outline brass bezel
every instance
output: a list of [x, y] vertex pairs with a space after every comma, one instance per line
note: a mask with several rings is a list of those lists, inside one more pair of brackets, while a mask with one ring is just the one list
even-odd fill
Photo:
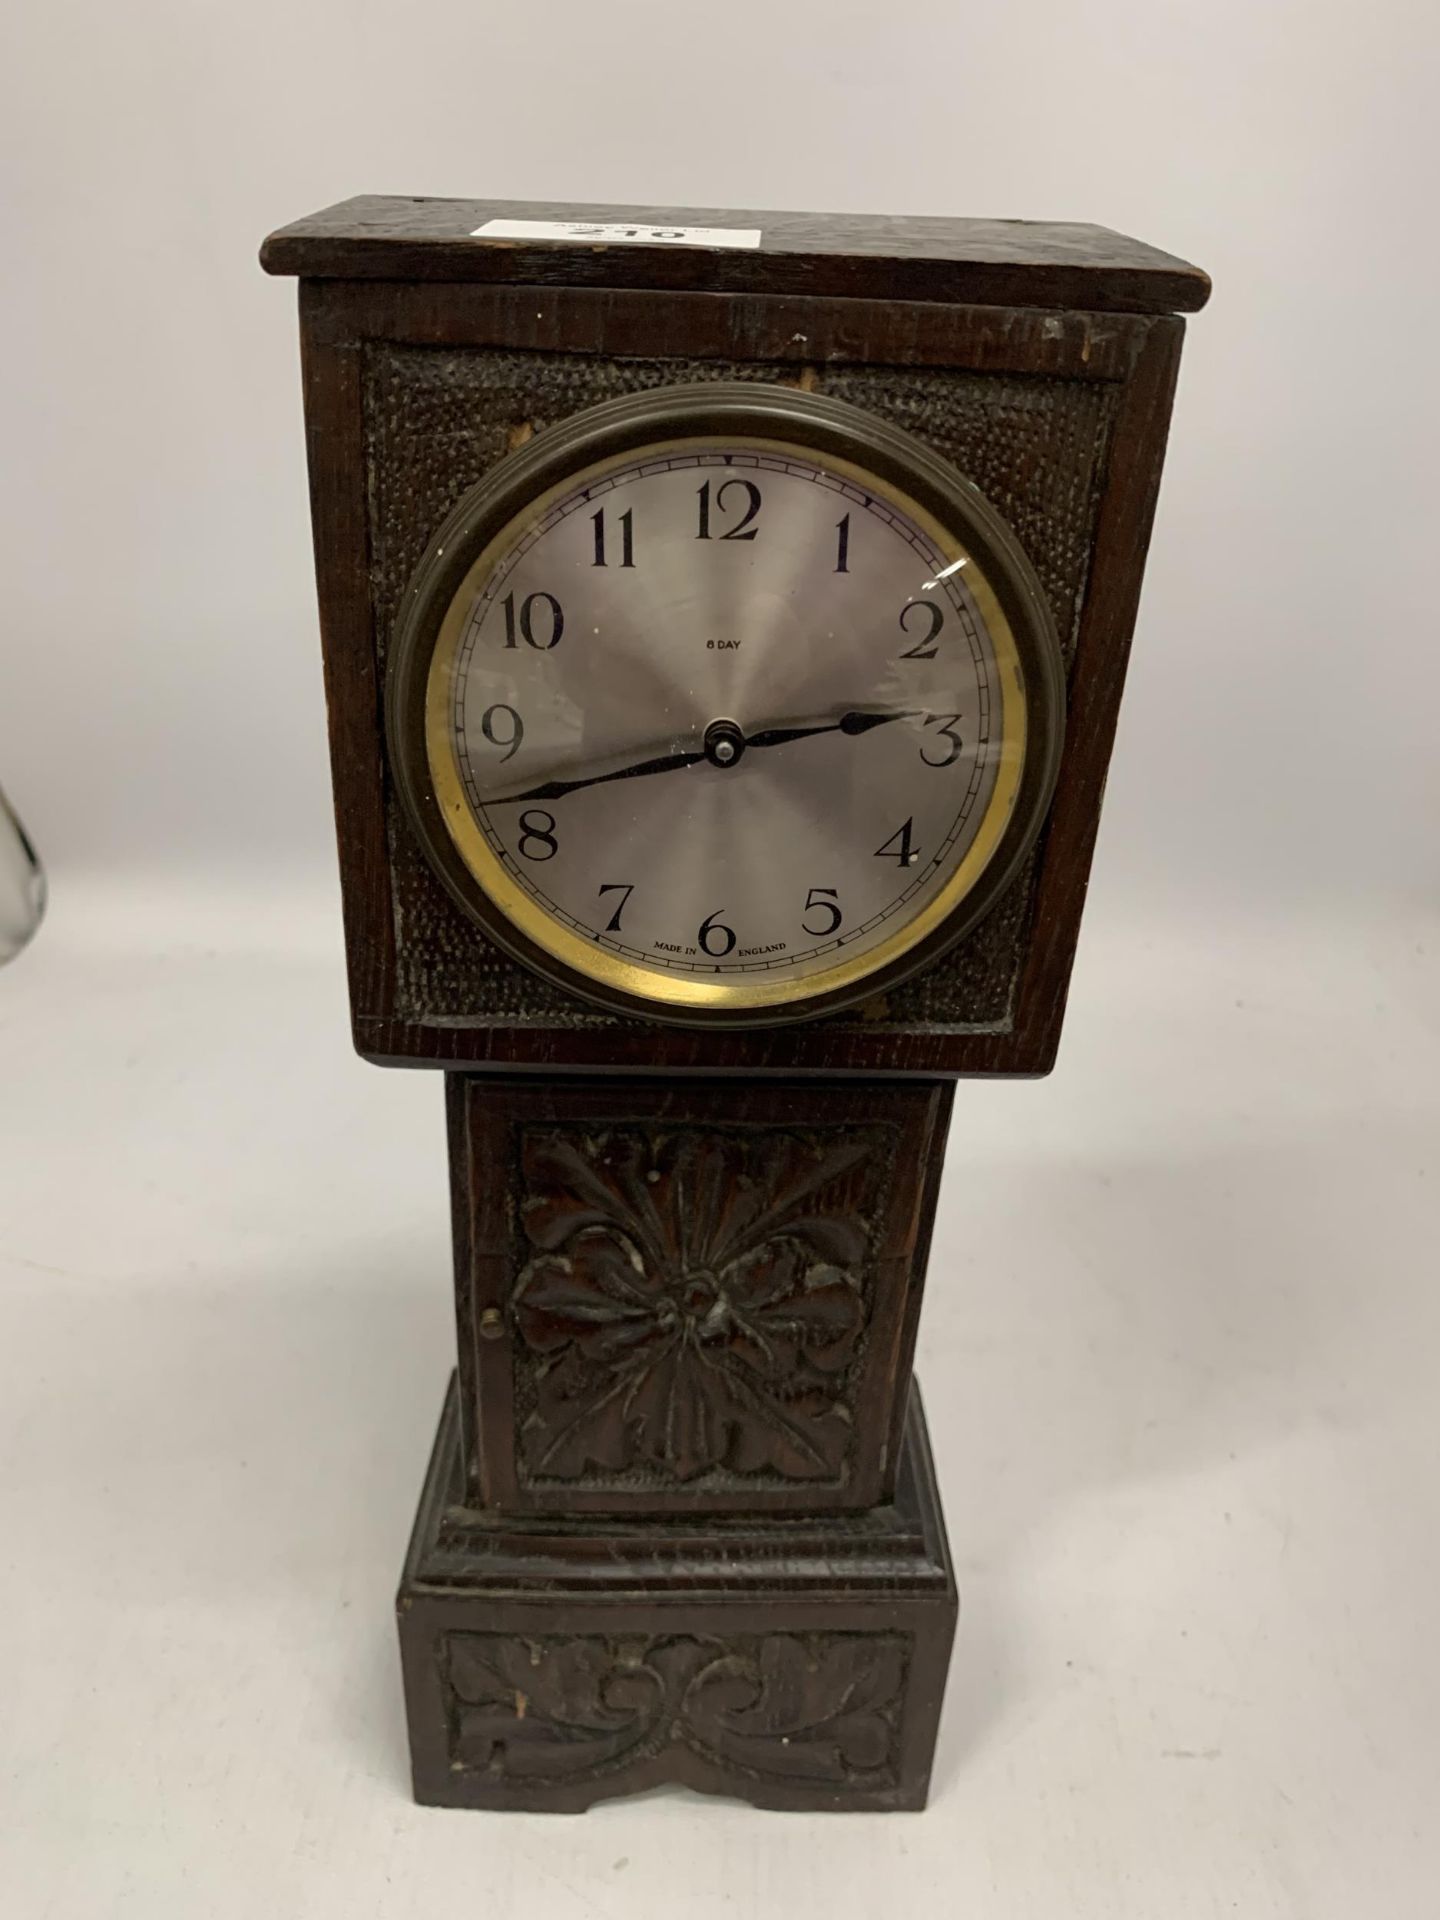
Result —
[[[474, 488], [450, 516], [413, 579], [396, 629], [387, 689], [389, 738], [401, 792], [430, 861], [462, 908], [511, 954], [576, 993], [612, 1008], [679, 1025], [759, 1026], [812, 1018], [873, 997], [944, 950], [993, 905], [1038, 832], [1053, 788], [1063, 725], [1063, 678], [1058, 645], [1041, 588], [1007, 528], [974, 487], [908, 436], [839, 401], [784, 389], [719, 384], [666, 389], [595, 407], [538, 437]], [[648, 968], [579, 936], [556, 919], [503, 868], [473, 814], [456, 759], [449, 721], [451, 669], [474, 594], [512, 543], [566, 493], [642, 448], [658, 453], [737, 442], [762, 452], [799, 452], [884, 497], [919, 524], [948, 560], [968, 560], [966, 586], [977, 602], [994, 648], [1003, 704], [998, 775], [976, 838], [940, 891], [880, 945], [802, 979], [730, 977], [720, 981]]]

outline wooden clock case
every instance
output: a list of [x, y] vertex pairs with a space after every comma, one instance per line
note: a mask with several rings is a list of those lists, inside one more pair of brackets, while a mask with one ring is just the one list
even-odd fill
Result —
[[[1045, 1073], [1055, 1056], [1150, 531], [1186, 312], [1204, 304], [1209, 282], [1188, 264], [1098, 227], [360, 198], [280, 230], [263, 248], [269, 271], [299, 276], [306, 425], [354, 1040], [366, 1059], [446, 1070], [459, 1350], [398, 1599], [416, 1796], [433, 1804], [565, 1810], [666, 1781], [794, 1809], [923, 1806], [958, 1603], [911, 1361], [955, 1076]], [[885, 997], [826, 1019], [752, 1030], [684, 1028], [612, 1013], [525, 969], [466, 918], [432, 870], [399, 797], [384, 724], [387, 652], [402, 592], [436, 530], [467, 490], [542, 428], [619, 394], [714, 380], [779, 383], [840, 397], [905, 430], [976, 482], [1019, 539], [1045, 590], [1066, 658], [1068, 720], [1057, 788], [1041, 837], [1003, 896], [970, 933]], [[495, 218], [761, 229], [757, 249], [471, 237]]]

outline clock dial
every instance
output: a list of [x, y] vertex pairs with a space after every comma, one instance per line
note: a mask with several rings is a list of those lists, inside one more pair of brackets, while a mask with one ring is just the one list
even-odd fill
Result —
[[545, 485], [497, 526], [436, 604], [430, 645], [409, 653], [423, 680], [424, 770], [443, 831], [494, 924], [587, 985], [676, 1017], [775, 1017], [857, 996], [960, 915], [1013, 833], [1036, 738], [1023, 652], [978, 543], [861, 462], [797, 439], [738, 429], [633, 443]]

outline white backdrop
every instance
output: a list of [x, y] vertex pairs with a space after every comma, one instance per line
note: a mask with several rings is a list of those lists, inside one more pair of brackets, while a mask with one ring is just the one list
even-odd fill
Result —
[[[0, 20], [0, 775], [52, 869], [53, 909], [39, 940], [0, 976], [0, 1882], [8, 1920], [351, 1920], [465, 1910], [534, 1916], [983, 1914], [987, 1920], [1433, 1919], [1440, 1868], [1435, 1202], [1440, 1036], [1434, 987], [1436, 755], [1436, 114], [1440, 16], [1428, 0], [996, 0], [480, 2], [448, 0], [44, 0]], [[389, 1600], [451, 1349], [439, 1088], [434, 1076], [376, 1073], [348, 1055], [303, 455], [293, 283], [265, 280], [254, 259], [266, 230], [358, 191], [1066, 218], [1103, 222], [1195, 260], [1215, 277], [1213, 305], [1193, 321], [1060, 1071], [1046, 1084], [960, 1088], [919, 1355], [965, 1602], [930, 1811], [918, 1820], [777, 1820], [667, 1794], [562, 1823], [428, 1814], [409, 1805]]]
[[254, 254], [267, 229], [359, 190], [1075, 219], [1107, 223], [1195, 260], [1215, 277], [1214, 305], [1193, 324], [1102, 847], [1106, 882], [1230, 902], [1315, 891], [1349, 898], [1431, 883], [1440, 656], [1430, 615], [1436, 488], [1434, 102], [1440, 35], [1426, 0], [1137, 0], [868, 4], [733, 0], [714, 14], [670, 1], [522, 4], [134, 0], [124, 7], [57, 1], [9, 11], [4, 31], [4, 463], [0, 558], [6, 585], [0, 771], [55, 868], [327, 863], [329, 836], [291, 284], [264, 280]]

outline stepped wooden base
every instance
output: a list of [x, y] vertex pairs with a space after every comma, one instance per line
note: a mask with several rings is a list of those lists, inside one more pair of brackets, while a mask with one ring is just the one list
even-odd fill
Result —
[[424, 1804], [573, 1813], [606, 1798], [671, 1782], [781, 1810], [919, 1809], [925, 1802], [958, 1602], [918, 1394], [912, 1390], [894, 1504], [813, 1518], [508, 1519], [466, 1508], [457, 1394], [451, 1381], [397, 1603], [416, 1798]]

